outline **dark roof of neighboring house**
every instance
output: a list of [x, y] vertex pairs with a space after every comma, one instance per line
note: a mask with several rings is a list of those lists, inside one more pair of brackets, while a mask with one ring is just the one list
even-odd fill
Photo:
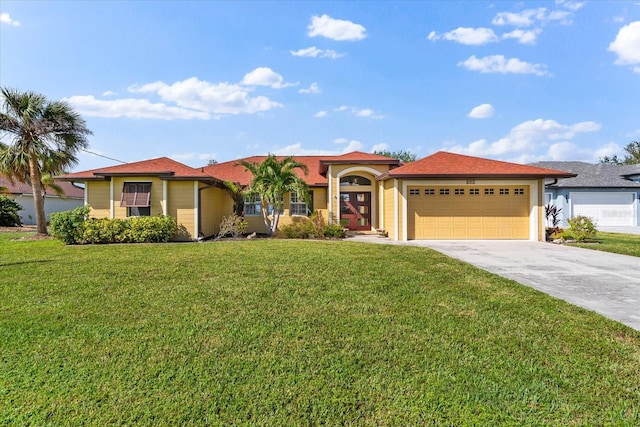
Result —
[[[327, 166], [330, 164], [388, 164], [392, 166], [399, 165], [399, 161], [391, 158], [379, 155], [360, 152], [355, 151], [347, 154], [335, 156], [291, 156], [297, 161], [306, 165], [308, 169], [308, 175], [301, 171], [296, 171], [301, 179], [302, 177], [309, 186], [324, 186], [329, 185], [326, 176]], [[238, 160], [231, 161], [205, 166], [203, 170], [213, 176], [222, 180], [232, 181], [241, 185], [248, 185], [251, 181], [253, 175], [242, 166], [238, 164]], [[239, 160], [243, 160], [252, 163], [260, 163], [268, 156], [253, 156]], [[276, 156], [280, 160], [288, 156]]]
[[441, 151], [417, 161], [406, 164], [390, 171], [387, 176], [393, 178], [415, 178], [419, 177], [430, 178], [440, 177], [445, 178], [533, 178], [556, 177], [568, 177], [574, 174], [555, 169], [525, 165], [481, 158], [447, 152]]
[[628, 177], [638, 176], [640, 179], [640, 165], [620, 165], [600, 163], [594, 164], [584, 162], [568, 161], [543, 161], [531, 164], [535, 166], [547, 167], [575, 173], [577, 176], [570, 178], [560, 178], [557, 182], [547, 185], [551, 188], [561, 188], [565, 187], [578, 188], [640, 188], [640, 182], [628, 179]]
[[162, 179], [175, 180], [193, 180], [212, 181], [216, 179], [199, 169], [195, 169], [174, 160], [164, 157], [153, 159], [85, 171], [67, 174], [58, 178], [68, 181], [99, 180], [104, 180], [108, 177], [117, 176], [157, 176]]
[[[29, 195], [33, 194], [32, 189], [30, 184], [20, 182], [16, 181], [12, 182], [4, 177], [0, 177], [0, 187], [5, 187], [4, 193], [18, 195], [26, 194]], [[84, 198], [84, 189], [74, 186], [71, 182], [67, 182], [56, 179], [54, 181], [64, 192], [64, 197], [73, 198]], [[48, 196], [52, 196], [57, 197], [57, 194], [52, 190], [48, 189], [46, 192]]]

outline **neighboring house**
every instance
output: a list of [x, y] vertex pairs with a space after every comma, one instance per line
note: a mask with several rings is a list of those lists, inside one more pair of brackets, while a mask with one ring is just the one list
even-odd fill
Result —
[[[59, 212], [73, 209], [84, 205], [84, 189], [77, 186], [70, 182], [55, 180], [55, 184], [61, 187], [64, 192], [64, 196], [58, 196], [52, 189], [46, 189], [44, 206], [47, 221], [49, 221], [51, 213]], [[17, 181], [12, 182], [3, 177], [0, 177], [0, 187], [7, 188], [2, 192], [12, 198], [24, 208], [19, 211], [20, 218], [23, 225], [36, 225], [36, 219], [32, 188], [30, 184], [21, 183]]]
[[549, 161], [535, 163], [531, 166], [536, 166], [561, 170], [576, 174], [576, 177], [554, 179], [546, 182], [545, 189], [545, 203], [554, 205], [562, 210], [560, 214], [562, 227], [568, 225], [567, 220], [579, 215], [584, 215], [592, 218], [598, 226], [631, 226], [635, 227], [640, 225], [640, 211], [639, 207], [640, 187], [640, 165], [619, 165], [599, 163], [593, 164], [581, 162]]
[[[393, 240], [430, 239], [515, 239], [544, 240], [544, 179], [567, 178], [575, 175], [562, 171], [440, 152], [408, 164], [383, 156], [359, 152], [336, 156], [294, 156], [296, 160], [308, 166], [309, 174], [298, 173], [308, 183], [311, 193], [310, 205], [290, 194], [285, 195], [281, 226], [317, 210], [331, 223], [339, 223], [351, 230], [369, 231], [384, 230]], [[92, 208], [92, 216], [114, 218], [163, 214], [174, 216], [192, 238], [215, 235], [223, 216], [233, 213], [233, 201], [224, 189], [223, 181], [228, 180], [246, 187], [251, 181], [252, 175], [234, 160], [198, 168], [192, 168], [167, 158], [149, 160], [64, 175], [58, 179], [85, 184], [85, 200]], [[247, 197], [243, 213], [249, 224], [249, 232], [265, 232], [259, 200]], [[251, 162], [262, 162], [264, 155], [242, 159]]]

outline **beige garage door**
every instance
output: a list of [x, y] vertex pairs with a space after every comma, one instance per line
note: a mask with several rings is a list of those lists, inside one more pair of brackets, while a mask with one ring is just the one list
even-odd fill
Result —
[[408, 218], [407, 225], [407, 239], [529, 239], [529, 186], [408, 186], [407, 205]]

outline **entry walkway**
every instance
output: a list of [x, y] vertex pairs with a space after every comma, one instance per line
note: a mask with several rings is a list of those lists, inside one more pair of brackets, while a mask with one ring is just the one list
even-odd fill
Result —
[[348, 240], [361, 242], [395, 244], [428, 247], [503, 277], [511, 279], [576, 305], [596, 312], [640, 331], [640, 258], [541, 242], [523, 241], [419, 241], [399, 242], [375, 236], [354, 236]]

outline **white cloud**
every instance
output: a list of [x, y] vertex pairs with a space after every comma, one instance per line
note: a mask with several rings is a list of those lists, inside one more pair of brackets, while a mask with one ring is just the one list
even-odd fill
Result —
[[492, 19], [492, 24], [499, 26], [507, 25], [519, 27], [529, 27], [536, 24], [545, 24], [554, 21], [559, 21], [564, 24], [569, 24], [572, 12], [578, 9], [562, 10], [556, 10], [548, 12], [546, 8], [529, 9], [518, 12], [500, 12]]
[[[640, 64], [640, 21], [635, 21], [621, 28], [618, 33], [614, 41], [609, 45], [608, 50], [618, 55], [615, 64], [620, 65], [633, 65]], [[636, 72], [640, 72], [640, 67], [636, 66], [632, 69]]]
[[179, 107], [172, 107], [162, 103], [152, 103], [145, 99], [135, 99], [131, 98], [114, 100], [100, 100], [96, 99], [92, 96], [73, 96], [64, 99], [81, 114], [92, 117], [116, 118], [121, 117], [140, 119], [156, 119], [169, 120], [178, 119], [189, 120], [193, 119], [206, 120], [210, 119], [209, 113], [202, 111], [196, 111]]
[[221, 83], [210, 83], [193, 77], [186, 80], [177, 82], [169, 85], [161, 81], [147, 84], [139, 87], [133, 86], [128, 89], [133, 93], [156, 93], [165, 101], [176, 103], [178, 106], [217, 114], [252, 114], [283, 106], [264, 96], [249, 97], [249, 90], [237, 84]]
[[248, 73], [243, 77], [242, 84], [250, 86], [266, 86], [278, 89], [297, 85], [297, 83], [283, 83], [283, 77], [279, 74], [275, 72], [270, 68], [266, 67], [259, 67]]
[[311, 21], [308, 27], [308, 36], [311, 37], [321, 36], [338, 41], [348, 41], [361, 40], [366, 38], [366, 28], [359, 24], [346, 20], [335, 19], [325, 14], [321, 16], [312, 16]]
[[478, 58], [474, 54], [466, 60], [458, 63], [458, 65], [473, 71], [478, 71], [482, 73], [523, 74], [534, 74], [540, 76], [549, 74], [546, 69], [546, 65], [540, 64], [533, 64], [522, 61], [516, 58], [506, 58], [502, 55], [494, 55]]
[[594, 153], [594, 157], [598, 159], [608, 156], [610, 157], [618, 154], [622, 151], [621, 147], [611, 141], [610, 143], [604, 145], [598, 148]]
[[357, 117], [362, 117], [376, 119], [381, 119], [385, 117], [380, 114], [369, 108], [361, 109], [353, 107], [345, 106], [341, 106], [334, 109], [334, 111], [343, 112], [347, 111], [351, 113]]
[[337, 59], [344, 56], [344, 54], [340, 54], [333, 50], [328, 49], [326, 50], [320, 49], [313, 46], [308, 48], [300, 49], [297, 51], [289, 51], [293, 56], [306, 57], [316, 58], [317, 57], [324, 58]]
[[316, 94], [321, 93], [321, 91], [317, 83], [315, 82], [313, 82], [310, 86], [309, 88], [303, 88], [299, 90], [299, 93], [310, 94]]
[[468, 113], [467, 117], [474, 118], [489, 118], [493, 116], [495, 111], [493, 105], [485, 103], [475, 107]]
[[9, 13], [0, 13], [0, 23], [15, 26], [20, 26], [20, 22], [15, 20], [11, 18]]
[[509, 134], [492, 143], [483, 138], [472, 142], [466, 146], [457, 145], [450, 148], [450, 151], [482, 157], [494, 157], [503, 158], [511, 156], [511, 158], [526, 159], [530, 162], [539, 153], [541, 149], [546, 150], [545, 157], [565, 155], [571, 158], [572, 150], [575, 155], [575, 146], [570, 142], [577, 134], [582, 133], [594, 132], [600, 129], [601, 125], [591, 121], [581, 122], [571, 125], [564, 125], [552, 120], [537, 119], [524, 122], [512, 128]]
[[533, 44], [537, 41], [537, 36], [541, 33], [541, 29], [527, 30], [516, 29], [516, 30], [506, 33], [502, 35], [502, 39], [516, 39], [519, 43], [524, 44]]
[[323, 111], [319, 111], [316, 113], [314, 115], [315, 118], [321, 118], [326, 117], [328, 113], [326, 111], [322, 110]]
[[372, 146], [371, 151], [372, 152], [380, 151], [384, 151], [388, 150], [388, 145], [385, 143], [380, 143]]
[[301, 143], [297, 143], [273, 150], [273, 154], [284, 156], [292, 155], [295, 156], [325, 155], [325, 156], [332, 155], [338, 155], [348, 153], [354, 151], [362, 151], [364, 146], [361, 142], [354, 140], [338, 139], [339, 143], [344, 145], [344, 147], [338, 150], [312, 149], [304, 148]]
[[439, 34], [433, 31], [428, 35], [428, 39], [433, 41], [435, 40], [444, 39], [466, 45], [482, 45], [498, 41], [499, 39], [492, 29], [486, 28], [476, 28], [460, 27], [456, 29], [445, 33]]

